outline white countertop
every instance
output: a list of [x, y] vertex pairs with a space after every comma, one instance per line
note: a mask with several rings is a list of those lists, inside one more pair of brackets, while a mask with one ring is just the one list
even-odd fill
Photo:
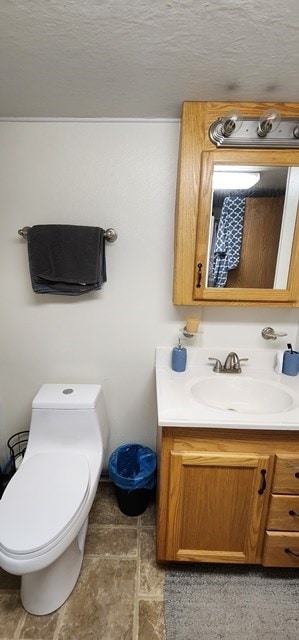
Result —
[[[159, 346], [156, 350], [156, 382], [158, 421], [159, 426], [234, 428], [284, 430], [299, 430], [299, 376], [278, 375], [274, 371], [275, 350], [261, 349], [236, 349], [239, 358], [248, 358], [248, 363], [242, 363], [242, 374], [218, 374], [213, 372], [213, 363], [209, 362], [208, 357], [217, 357], [223, 362], [229, 350], [198, 348], [188, 349], [186, 371], [181, 373], [174, 372], [171, 368], [171, 349]], [[288, 390], [294, 399], [291, 408], [282, 412], [257, 414], [217, 409], [195, 401], [190, 392], [191, 387], [198, 379], [214, 376], [242, 376], [242, 380], [262, 379], [272, 384], [274, 393], [276, 388]]]

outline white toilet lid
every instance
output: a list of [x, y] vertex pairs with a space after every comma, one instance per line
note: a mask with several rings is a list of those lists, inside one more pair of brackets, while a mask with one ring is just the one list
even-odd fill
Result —
[[12, 554], [25, 554], [37, 552], [48, 546], [58, 538], [71, 522], [78, 512], [88, 493], [89, 487], [89, 466], [85, 456], [78, 453], [53, 453], [37, 454], [24, 461], [9, 483], [2, 497], [0, 504], [1, 521], [0, 534], [0, 547]]

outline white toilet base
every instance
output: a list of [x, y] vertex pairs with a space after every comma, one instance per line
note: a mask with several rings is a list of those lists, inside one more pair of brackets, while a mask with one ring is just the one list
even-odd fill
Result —
[[59, 558], [46, 568], [36, 572], [23, 575], [21, 579], [21, 600], [24, 607], [29, 613], [36, 615], [45, 615], [54, 611], [60, 607], [70, 595], [77, 581], [83, 560], [84, 548], [88, 522], [87, 517], [79, 533], [70, 545]]

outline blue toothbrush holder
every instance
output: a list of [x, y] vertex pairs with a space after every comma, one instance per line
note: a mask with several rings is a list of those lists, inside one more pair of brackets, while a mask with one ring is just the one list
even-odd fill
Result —
[[299, 353], [295, 351], [285, 351], [284, 353], [283, 360], [282, 373], [291, 376], [295, 376], [298, 374], [299, 370]]

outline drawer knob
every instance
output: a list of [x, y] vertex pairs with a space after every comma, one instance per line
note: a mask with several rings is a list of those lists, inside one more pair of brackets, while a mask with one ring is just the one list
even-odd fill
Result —
[[289, 515], [295, 517], [299, 518], [299, 514], [293, 510], [290, 510], [289, 513]]
[[297, 472], [294, 474], [296, 478], [299, 478], [299, 472]]
[[289, 548], [286, 548], [284, 549], [285, 553], [286, 553], [296, 557], [299, 558], [299, 553], [297, 553], [293, 551]]

